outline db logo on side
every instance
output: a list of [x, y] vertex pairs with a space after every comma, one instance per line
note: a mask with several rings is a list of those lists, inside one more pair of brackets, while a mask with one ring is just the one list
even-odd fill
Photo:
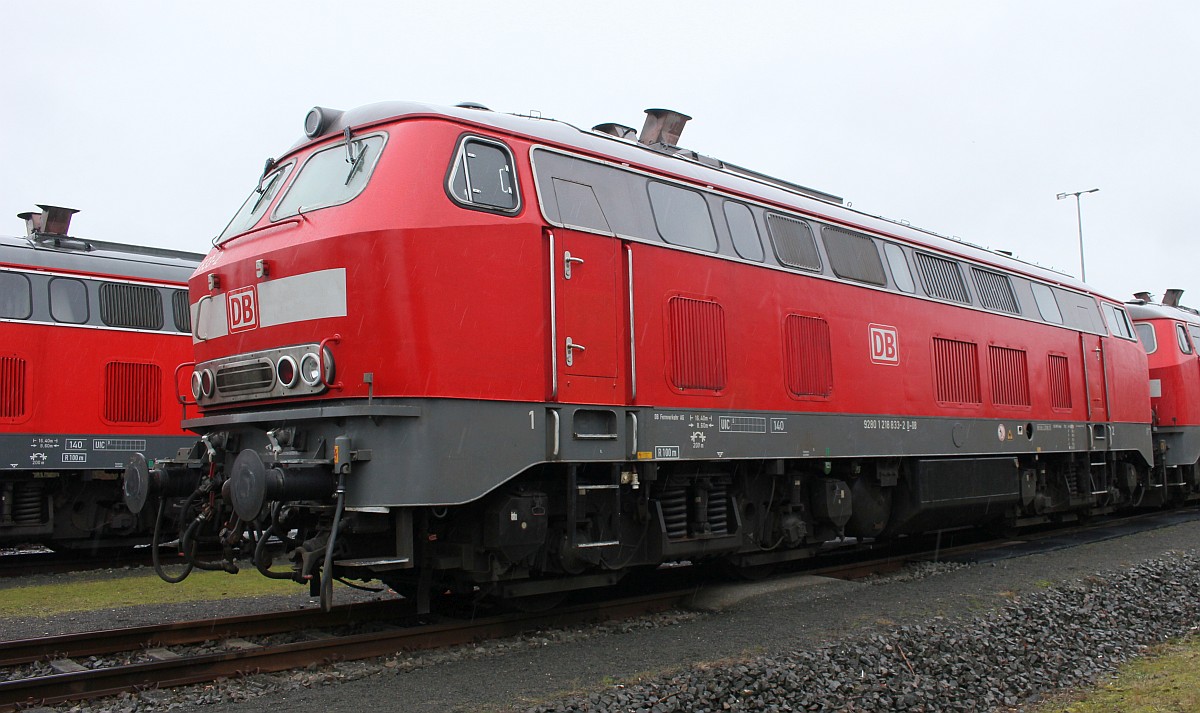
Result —
[[871, 362], [889, 365], [899, 365], [898, 333], [895, 327], [884, 325], [870, 324], [869, 329], [871, 356]]
[[250, 286], [231, 291], [226, 295], [226, 307], [230, 333], [255, 329], [258, 325], [258, 316], [256, 290], [254, 286]]

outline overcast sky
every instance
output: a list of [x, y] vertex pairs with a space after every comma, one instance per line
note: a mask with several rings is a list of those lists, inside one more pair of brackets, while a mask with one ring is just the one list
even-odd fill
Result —
[[1186, 289], [1185, 303], [1200, 305], [1199, 258], [1192, 220], [1198, 187], [1200, 104], [1200, 2], [1185, 0], [1134, 3], [1104, 0], [681, 2], [389, 2], [116, 2], [27, 0], [0, 2], [5, 60], [0, 67], [0, 210], [0, 234], [21, 235], [25, 226], [14, 215], [43, 203], [79, 208], [72, 235], [204, 252], [252, 188], [266, 157], [277, 156], [301, 136], [303, 116], [313, 104], [344, 109], [377, 101], [407, 99], [443, 104], [472, 100], [509, 113], [534, 111], [584, 127], [610, 120], [641, 128], [645, 107], [669, 107], [693, 116], [679, 143], [687, 148], [845, 197], [861, 210], [912, 223], [1079, 276], [1075, 200], [1055, 200], [1058, 193], [1100, 188], [1082, 200], [1088, 282], [1120, 299], [1140, 290]]

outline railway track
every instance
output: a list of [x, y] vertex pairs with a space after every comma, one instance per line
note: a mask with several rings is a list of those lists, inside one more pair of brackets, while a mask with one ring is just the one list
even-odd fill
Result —
[[[14, 679], [0, 682], [0, 713], [32, 706], [103, 697], [122, 692], [202, 683], [222, 678], [288, 670], [336, 660], [355, 660], [510, 636], [535, 630], [621, 619], [680, 607], [696, 590], [687, 573], [677, 572], [671, 589], [657, 593], [584, 603], [544, 613], [505, 614], [468, 620], [430, 622], [404, 600], [348, 605], [328, 611], [302, 610], [57, 636], [0, 643], [0, 672]], [[864, 560], [860, 556], [803, 570], [804, 574], [851, 580], [893, 572], [915, 561], [985, 562], [1095, 542], [1200, 518], [1200, 509], [1191, 508], [1122, 518], [1091, 527], [1080, 526], [1024, 535], [1020, 539], [975, 541], [944, 546], [943, 537], [934, 537], [906, 552], [889, 551], [882, 557]], [[95, 657], [119, 660], [111, 665], [95, 665]], [[271, 641], [272, 636], [289, 634], [287, 641]], [[21, 666], [30, 670], [24, 678], [18, 672]]]
[[[412, 612], [388, 602], [338, 608], [324, 616], [310, 611], [98, 632], [1, 643], [0, 666], [9, 667], [41, 661], [49, 664], [50, 673], [0, 682], [0, 712], [14, 711], [26, 707], [102, 697], [128, 691], [202, 683], [222, 678], [295, 669], [317, 662], [364, 659], [406, 651], [437, 648], [518, 634], [532, 630], [627, 618], [676, 607], [692, 590], [676, 591], [562, 608], [548, 613], [498, 615], [475, 620], [400, 626], [389, 621], [404, 618]], [[88, 657], [117, 655], [135, 653], [131, 662], [89, 669], [78, 661]], [[302, 640], [277, 643], [250, 639], [295, 630], [301, 626], [309, 633]], [[221, 640], [223, 651], [181, 652], [166, 647]], [[335, 633], [330, 627], [353, 626], [352, 632]], [[375, 624], [370, 631], [359, 630], [367, 622]]]

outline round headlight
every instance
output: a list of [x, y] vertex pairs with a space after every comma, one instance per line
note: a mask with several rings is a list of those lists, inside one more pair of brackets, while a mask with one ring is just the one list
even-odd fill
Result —
[[198, 401], [202, 394], [202, 388], [200, 372], [193, 371], [190, 378], [190, 388], [194, 399]]
[[295, 359], [290, 356], [284, 355], [279, 358], [276, 364], [276, 372], [279, 383], [286, 388], [292, 388], [296, 385], [298, 378], [298, 369]]
[[214, 377], [212, 371], [209, 369], [205, 369], [201, 373], [200, 380], [201, 391], [204, 397], [212, 397], [214, 390]]
[[321, 379], [320, 368], [320, 360], [316, 353], [305, 353], [301, 359], [299, 367], [300, 377], [304, 383], [311, 387], [315, 387], [319, 384]]

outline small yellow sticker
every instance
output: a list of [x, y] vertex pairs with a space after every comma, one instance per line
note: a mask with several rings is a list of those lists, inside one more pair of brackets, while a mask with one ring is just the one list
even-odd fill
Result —
[[653, 452], [647, 451], [639, 451], [637, 454], [637, 460], [649, 460], [653, 459]]

